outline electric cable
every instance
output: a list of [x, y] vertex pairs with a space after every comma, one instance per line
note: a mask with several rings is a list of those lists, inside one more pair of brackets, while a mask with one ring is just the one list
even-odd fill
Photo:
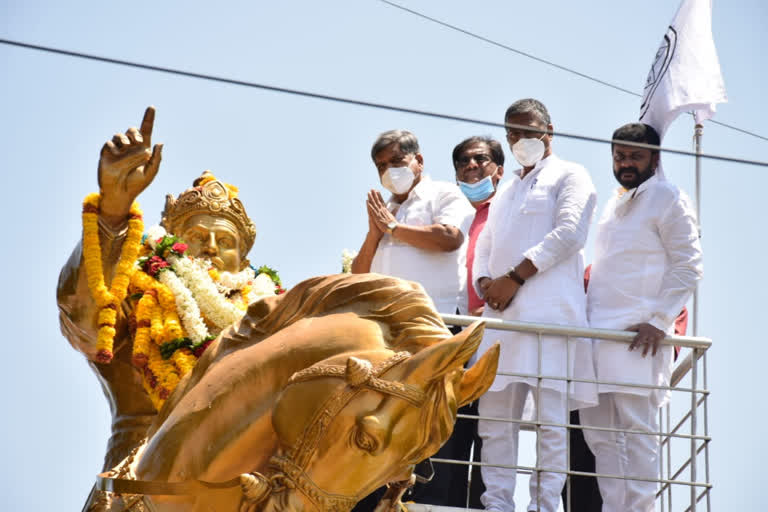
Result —
[[[452, 30], [459, 32], [468, 36], [539, 62], [566, 72], [633, 96], [643, 98], [642, 94], [636, 92], [576, 70], [536, 56], [475, 33], [457, 26], [427, 15], [420, 12], [388, 0], [378, 0], [383, 3]], [[768, 142], [768, 137], [758, 134], [742, 128], [713, 119], [709, 119], [708, 122], [722, 126], [763, 140]]]
[[[307, 91], [194, 72], [106, 57], [85, 53], [10, 40], [0, 38], [0, 44], [4, 44], [33, 50], [117, 65], [216, 82], [305, 97], [365, 107], [417, 115], [439, 119], [470, 123], [490, 127], [504, 129], [508, 127], [523, 129], [530, 131], [539, 131], [530, 127], [516, 125], [509, 123], [500, 123], [471, 118], [402, 107]], [[669, 153], [744, 164], [764, 167], [768, 167], [768, 162], [704, 153], [698, 154], [692, 151], [661, 147], [623, 141], [622, 145], [645, 147]], [[586, 141], [611, 144], [613, 140], [558, 131], [553, 133], [559, 137]]]

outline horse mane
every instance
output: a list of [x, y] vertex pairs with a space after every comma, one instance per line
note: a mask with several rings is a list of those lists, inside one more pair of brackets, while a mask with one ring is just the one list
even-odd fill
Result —
[[389, 327], [389, 334], [384, 333], [384, 341], [388, 349], [396, 351], [408, 351], [414, 354], [426, 347], [450, 337], [450, 333], [435, 310], [431, 300], [418, 283], [377, 274], [337, 274], [311, 278], [299, 283], [283, 294], [263, 299], [252, 303], [241, 320], [223, 331], [218, 339], [205, 351], [193, 370], [186, 375], [168, 399], [153, 423], [159, 426], [177, 403], [204, 375], [210, 365], [221, 358], [246, 346], [262, 341], [277, 332], [305, 318], [321, 316], [345, 309], [355, 312], [363, 318], [379, 322]]
[[283, 295], [256, 302], [251, 305], [245, 317], [250, 325], [241, 326], [240, 333], [249, 336], [266, 337], [304, 318], [329, 314], [339, 309], [352, 307], [363, 318], [383, 323], [389, 327], [388, 347], [393, 350], [415, 353], [434, 343], [449, 338], [451, 334], [436, 311], [432, 302], [418, 283], [376, 274], [339, 274], [308, 279], [298, 284]]

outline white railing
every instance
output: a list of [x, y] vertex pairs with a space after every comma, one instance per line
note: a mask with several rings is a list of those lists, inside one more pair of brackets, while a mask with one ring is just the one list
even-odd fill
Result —
[[[465, 418], [519, 423], [522, 430], [528, 430], [537, 432], [536, 454], [539, 453], [538, 433], [542, 426], [576, 429], [588, 429], [660, 436], [659, 478], [653, 480], [636, 478], [630, 479], [656, 482], [659, 486], [656, 497], [658, 510], [665, 512], [679, 511], [694, 512], [703, 498], [705, 507], [697, 509], [711, 511], [710, 497], [709, 448], [710, 439], [708, 429], [707, 406], [708, 395], [706, 354], [711, 345], [711, 340], [699, 337], [669, 336], [662, 341], [662, 345], [676, 345], [690, 350], [686, 357], [679, 361], [673, 371], [670, 386], [630, 385], [622, 383], [577, 379], [570, 376], [556, 376], [539, 374], [525, 374], [498, 372], [499, 375], [521, 376], [537, 379], [539, 388], [543, 379], [566, 381], [566, 390], [572, 381], [666, 390], [690, 395], [689, 405], [681, 408], [680, 400], [672, 400], [659, 411], [660, 432], [646, 432], [537, 421], [524, 421], [519, 419], [458, 415]], [[504, 321], [485, 318], [486, 330], [502, 330], [538, 334], [539, 346], [539, 370], [542, 366], [541, 335], [555, 335], [569, 338], [590, 338], [630, 343], [636, 333], [624, 331], [573, 327], [550, 324]], [[580, 472], [571, 470], [570, 442], [566, 442], [567, 470], [520, 465], [503, 465], [432, 458], [433, 463], [490, 466], [517, 470], [518, 474], [539, 475], [544, 471], [566, 474], [567, 512], [571, 512], [570, 487], [571, 476], [586, 476], [627, 479], [631, 477]], [[449, 325], [465, 326], [477, 321], [477, 317], [443, 314], [443, 321]], [[446, 511], [463, 509], [409, 503], [408, 511]], [[686, 449], [680, 450], [675, 441], [686, 444]], [[679, 419], [672, 426], [673, 418], [679, 415]], [[681, 432], [688, 425], [688, 433]], [[687, 385], [681, 385], [687, 377]]]

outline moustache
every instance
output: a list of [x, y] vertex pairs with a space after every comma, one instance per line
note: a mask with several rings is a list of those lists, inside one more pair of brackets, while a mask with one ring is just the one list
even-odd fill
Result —
[[220, 270], [224, 270], [225, 265], [223, 260], [220, 258], [215, 256], [213, 257], [207, 257], [203, 260], [208, 264], [205, 266], [209, 267], [214, 267]]

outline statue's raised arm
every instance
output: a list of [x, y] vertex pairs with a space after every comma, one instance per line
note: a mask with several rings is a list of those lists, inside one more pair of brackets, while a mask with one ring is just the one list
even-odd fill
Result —
[[[104, 364], [99, 355], [99, 337], [101, 309], [92, 296], [88, 281], [84, 240], [80, 239], [60, 273], [57, 291], [57, 300], [62, 333], [74, 348], [85, 355], [96, 375], [109, 401], [112, 414], [112, 432], [103, 468], [112, 467], [129, 453], [145, 435], [147, 427], [156, 415], [155, 407], [142, 388], [142, 372], [131, 364], [131, 346], [127, 318], [122, 312], [124, 304], [115, 305], [113, 327], [112, 363]], [[162, 152], [162, 144], [152, 147], [151, 139], [156, 109], [150, 106], [146, 110], [140, 128], [130, 128], [124, 133], [118, 133], [102, 147], [98, 164], [99, 203], [94, 213], [97, 221], [94, 227], [95, 237], [90, 240], [96, 244], [105, 288], [111, 287], [124, 246], [130, 232], [129, 223], [131, 208], [137, 196], [151, 183], [158, 171]], [[84, 203], [84, 221], [88, 206]]]
[[102, 146], [98, 168], [98, 182], [101, 194], [100, 216], [102, 221], [113, 228], [120, 228], [125, 224], [132, 204], [138, 195], [151, 183], [158, 172], [162, 154], [163, 144], [152, 145], [151, 140], [155, 116], [155, 107], [149, 106], [145, 111], [140, 128], [131, 127], [124, 133], [117, 133]]

